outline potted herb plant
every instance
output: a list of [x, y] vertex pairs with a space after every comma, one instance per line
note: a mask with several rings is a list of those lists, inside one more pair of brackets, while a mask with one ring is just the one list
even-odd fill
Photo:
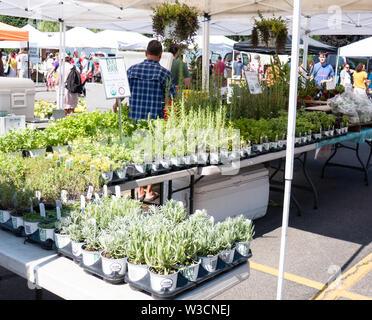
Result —
[[260, 46], [265, 47], [275, 47], [277, 50], [277, 52], [281, 52], [284, 49], [287, 39], [288, 32], [285, 20], [280, 17], [265, 18], [258, 10], [258, 15], [261, 20], [254, 20], [254, 26], [251, 33], [251, 40], [254, 47]]
[[71, 240], [72, 252], [73, 256], [77, 259], [81, 259], [82, 249], [82, 245], [85, 244], [83, 235], [82, 230], [84, 222], [83, 215], [81, 211], [75, 210], [76, 211], [72, 211], [70, 215], [71, 219], [71, 223], [67, 226], [67, 231], [70, 236]]
[[25, 233], [26, 235], [30, 235], [38, 231], [38, 226], [41, 221], [45, 220], [45, 217], [44, 217], [37, 213], [33, 213], [29, 212], [29, 213], [24, 214], [23, 218], [23, 222]]
[[172, 236], [167, 232], [162, 232], [152, 236], [144, 245], [144, 254], [146, 263], [149, 267], [150, 279], [150, 283], [153, 290], [159, 292], [165, 292], [163, 291], [171, 292], [176, 288], [179, 270], [177, 268], [175, 258], [175, 253]]
[[68, 226], [72, 223], [70, 215], [65, 217], [61, 217], [61, 219], [55, 222], [54, 237], [56, 247], [60, 249], [64, 248], [69, 244], [71, 243], [71, 237], [69, 233]]
[[236, 237], [235, 239], [236, 243], [236, 251], [241, 255], [245, 257], [249, 255], [250, 244], [253, 238], [254, 234], [254, 228], [253, 224], [251, 220], [247, 219], [242, 215], [239, 216], [233, 219], [233, 226]]
[[14, 195], [15, 189], [14, 185], [13, 185], [9, 183], [1, 183], [0, 186], [0, 223], [4, 223], [8, 222], [11, 218], [11, 210], [13, 209], [14, 205]]
[[229, 216], [225, 221], [219, 222], [215, 225], [215, 229], [218, 246], [220, 250], [219, 255], [222, 261], [226, 263], [231, 264], [233, 260], [235, 252], [235, 242], [236, 236], [233, 224], [233, 221]]
[[144, 252], [144, 248], [145, 244], [148, 240], [143, 225], [137, 224], [132, 226], [129, 230], [130, 237], [128, 238], [127, 251], [128, 258], [127, 263], [128, 277], [130, 281], [136, 282], [141, 280], [147, 275], [148, 271], [148, 267], [146, 263]]
[[127, 254], [126, 250], [127, 246], [128, 235], [123, 228], [120, 229], [113, 232], [103, 232], [100, 237], [100, 242], [103, 250], [101, 254], [102, 264], [102, 270], [105, 275], [110, 276], [124, 276], [127, 269]]
[[98, 226], [94, 218], [89, 218], [91, 219], [85, 220], [81, 230], [82, 234], [85, 244], [82, 245], [82, 261], [85, 266], [90, 266], [96, 263], [101, 258], [102, 246], [100, 242], [100, 237], [101, 231]]
[[18, 231], [21, 232], [20, 228], [23, 228], [23, 217], [25, 213], [30, 212], [33, 205], [32, 199], [33, 195], [32, 191], [25, 189], [27, 190], [18, 191], [16, 192], [14, 200], [14, 209], [11, 213], [11, 217], [12, 221], [13, 229]]

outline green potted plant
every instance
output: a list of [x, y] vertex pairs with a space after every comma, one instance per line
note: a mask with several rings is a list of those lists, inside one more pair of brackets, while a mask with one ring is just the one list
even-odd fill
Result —
[[11, 218], [11, 211], [14, 207], [14, 198], [15, 188], [12, 184], [8, 183], [0, 183], [0, 223], [7, 223]]
[[236, 243], [235, 246], [238, 253], [246, 258], [249, 254], [250, 244], [253, 238], [254, 234], [254, 228], [253, 224], [251, 220], [247, 219], [242, 215], [239, 216], [233, 219], [233, 226], [236, 237], [235, 239]]
[[23, 218], [23, 222], [25, 233], [26, 235], [30, 235], [38, 231], [38, 226], [41, 221], [45, 220], [45, 217], [44, 217], [37, 213], [33, 213], [29, 212], [29, 213], [24, 214]]
[[285, 47], [287, 39], [288, 32], [285, 20], [280, 17], [274, 17], [266, 19], [261, 13], [262, 12], [258, 11], [258, 15], [260, 20], [255, 19], [254, 26], [251, 33], [251, 40], [254, 47], [260, 46], [267, 47], [275, 47], [277, 50], [277, 52], [281, 52]]
[[148, 271], [148, 267], [146, 263], [144, 252], [144, 248], [145, 244], [148, 240], [144, 229], [142, 224], [137, 223], [132, 225], [132, 226], [129, 230], [130, 235], [128, 239], [127, 249], [127, 253], [128, 257], [127, 264], [128, 276], [129, 280], [134, 282], [139, 281], [147, 275]]
[[77, 259], [81, 259], [82, 249], [82, 245], [85, 245], [82, 229], [85, 221], [84, 220], [83, 213], [78, 210], [74, 210], [76, 211], [72, 211], [70, 215], [71, 219], [71, 223], [67, 226], [67, 231], [70, 236], [71, 240], [72, 252], [73, 256]]
[[21, 232], [21, 228], [23, 228], [23, 218], [24, 214], [31, 211], [31, 207], [33, 206], [33, 193], [29, 190], [26, 189], [21, 191], [19, 190], [16, 192], [14, 200], [14, 209], [11, 213], [12, 225], [14, 230], [19, 230], [17, 231]]
[[101, 231], [94, 218], [90, 218], [84, 222], [81, 230], [82, 234], [85, 244], [82, 245], [82, 261], [85, 266], [90, 266], [94, 264], [100, 260], [102, 251], [102, 246], [100, 242], [100, 237]]
[[65, 248], [67, 245], [71, 243], [71, 237], [69, 233], [68, 226], [72, 223], [70, 215], [65, 217], [61, 217], [61, 219], [55, 222], [54, 237], [56, 247], [59, 249]]
[[114, 276], [119, 277], [124, 276], [127, 269], [127, 253], [126, 249], [127, 247], [128, 235], [124, 228], [121, 226], [114, 232], [106, 231], [101, 234], [100, 238], [100, 242], [103, 250], [101, 254], [102, 264], [102, 270], [105, 275], [110, 276]]
[[192, 38], [196, 35], [199, 28], [198, 16], [198, 12], [196, 8], [184, 4], [180, 4], [177, 0], [176, 3], [167, 3], [167, 2], [160, 4], [153, 9], [152, 24], [155, 34], [161, 38], [167, 51], [172, 43], [177, 43], [182, 45], [182, 48], [187, 46], [192, 43]]
[[215, 229], [217, 241], [217, 244], [220, 250], [219, 255], [220, 259], [226, 263], [231, 264], [233, 260], [235, 252], [235, 242], [236, 236], [235, 232], [232, 218], [228, 217], [225, 221], [219, 222], [215, 225]]
[[162, 233], [154, 234], [144, 245], [144, 254], [146, 263], [149, 267], [150, 279], [150, 283], [153, 290], [159, 292], [166, 290], [171, 293], [176, 288], [179, 270], [177, 268], [175, 257], [175, 251], [172, 236], [167, 232], [160, 232]]

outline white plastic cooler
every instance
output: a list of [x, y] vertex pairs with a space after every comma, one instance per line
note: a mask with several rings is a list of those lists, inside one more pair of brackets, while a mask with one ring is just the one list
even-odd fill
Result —
[[34, 82], [30, 79], [18, 78], [0, 77], [0, 111], [6, 111], [10, 114], [13, 114], [19, 116], [24, 115], [26, 118], [26, 120], [34, 120], [35, 87]]
[[[219, 175], [204, 176], [200, 181], [195, 184], [194, 191], [194, 210], [201, 209], [206, 209], [209, 215], [214, 216], [215, 221], [221, 221], [229, 217], [233, 217], [242, 214], [249, 219], [258, 219], [266, 214], [269, 201], [269, 171], [262, 165], [256, 165], [258, 166], [242, 168], [237, 175]], [[172, 198], [181, 201], [188, 207], [189, 205], [189, 189], [187, 189], [173, 194]], [[183, 179], [173, 180], [173, 190], [185, 187], [189, 184], [189, 178]], [[165, 195], [167, 195], [168, 184], [165, 184]]]

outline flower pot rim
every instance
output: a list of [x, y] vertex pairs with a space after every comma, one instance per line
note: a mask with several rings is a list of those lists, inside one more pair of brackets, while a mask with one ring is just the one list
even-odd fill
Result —
[[100, 253], [102, 258], [110, 260], [120, 260], [124, 259], [128, 260], [128, 258], [129, 257], [125, 256], [121, 258], [108, 258], [104, 256], [105, 252], [103, 249]]

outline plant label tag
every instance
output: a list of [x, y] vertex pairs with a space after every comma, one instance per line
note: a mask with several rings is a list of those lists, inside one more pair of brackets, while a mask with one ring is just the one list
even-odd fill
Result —
[[40, 215], [43, 217], [47, 216], [46, 215], [45, 210], [45, 205], [42, 203], [39, 204], [40, 211]]
[[57, 215], [57, 219], [60, 220], [61, 218], [61, 209], [58, 205], [56, 208]]
[[93, 193], [93, 186], [89, 186], [88, 188], [87, 197], [88, 200], [91, 200]]
[[33, 213], [33, 198], [30, 198], [30, 204], [31, 202], [30, 207], [30, 212]]
[[117, 198], [120, 198], [121, 194], [121, 190], [120, 186], [115, 186], [115, 194]]
[[61, 193], [61, 199], [62, 203], [66, 203], [67, 201], [67, 192], [66, 190], [62, 190]]
[[107, 197], [108, 195], [108, 189], [107, 185], [104, 185], [103, 188], [103, 193], [104, 197]]
[[94, 195], [96, 200], [99, 200], [100, 198], [99, 194], [98, 194], [96, 191]]
[[37, 190], [35, 193], [35, 195], [38, 200], [39, 202], [41, 198], [41, 192]]
[[86, 202], [85, 197], [84, 195], [81, 195], [81, 209], [85, 209]]
[[62, 202], [59, 200], [54, 201], [56, 202], [56, 208], [60, 207], [58, 208], [62, 209]]

